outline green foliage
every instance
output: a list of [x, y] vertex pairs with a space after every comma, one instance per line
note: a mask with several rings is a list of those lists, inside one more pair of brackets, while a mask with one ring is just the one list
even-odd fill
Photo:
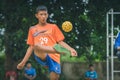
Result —
[[[0, 65], [0, 78], [3, 79], [5, 78], [5, 70], [4, 65]], [[3, 63], [5, 62], [1, 63], [0, 64], [5, 64]]]
[[5, 68], [4, 67], [5, 55], [4, 51], [3, 50], [1, 53], [0, 51], [0, 65], [1, 63], [0, 68], [0, 75], [1, 79], [4, 79], [5, 75]]
[[2, 52], [4, 51], [0, 52], [0, 64], [3, 64], [5, 60], [6, 57], [4, 52]]

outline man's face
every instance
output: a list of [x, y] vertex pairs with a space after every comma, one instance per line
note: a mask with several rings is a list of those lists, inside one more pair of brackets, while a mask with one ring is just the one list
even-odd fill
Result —
[[44, 11], [40, 11], [34, 15], [36, 16], [36, 17], [41, 24], [45, 24], [47, 21], [48, 16], [48, 12], [43, 10]]
[[92, 66], [88, 68], [91, 70], [89, 71], [93, 71], [94, 69], [94, 67]]
[[29, 62], [27, 65], [27, 68], [31, 68], [31, 64]]

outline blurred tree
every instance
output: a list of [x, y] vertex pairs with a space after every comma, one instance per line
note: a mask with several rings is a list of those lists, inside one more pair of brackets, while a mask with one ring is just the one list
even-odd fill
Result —
[[2, 13], [5, 18], [4, 19], [4, 26], [5, 30], [4, 35], [4, 42], [6, 57], [6, 62], [5, 64], [6, 68], [5, 66], [6, 70], [14, 69], [12, 70], [16, 69], [16, 63], [17, 65], [16, 61], [22, 58], [24, 54], [21, 54], [25, 52], [26, 51], [21, 49], [23, 48], [26, 49], [25, 42], [26, 37], [26, 33], [24, 32], [27, 32], [28, 27], [26, 27], [26, 23], [27, 23], [29, 22], [26, 22], [30, 20], [28, 19], [31, 14], [32, 16], [31, 12], [30, 14], [26, 14], [26, 12], [30, 11], [29, 7], [30, 7], [28, 3], [26, 2], [28, 1], [24, 2], [24, 0], [19, 1], [13, 0], [3, 0], [3, 11]]

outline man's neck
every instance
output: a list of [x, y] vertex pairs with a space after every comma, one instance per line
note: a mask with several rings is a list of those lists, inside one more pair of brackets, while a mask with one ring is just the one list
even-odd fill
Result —
[[43, 26], [44, 26], [48, 23], [38, 23], [38, 25]]

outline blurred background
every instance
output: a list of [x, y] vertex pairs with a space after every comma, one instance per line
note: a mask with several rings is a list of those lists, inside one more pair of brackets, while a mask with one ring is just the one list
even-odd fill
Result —
[[[116, 11], [120, 11], [120, 0], [0, 0], [0, 80], [4, 80], [6, 76], [6, 72], [11, 71], [15, 71], [17, 75], [17, 80], [22, 80], [23, 75], [22, 74], [23, 70], [19, 71], [16, 69], [16, 65], [21, 61], [25, 54], [28, 45], [26, 45], [26, 41], [28, 32], [30, 26], [34, 25], [38, 22], [37, 21], [34, 15], [35, 15], [35, 8], [39, 5], [44, 5], [48, 7], [49, 15], [48, 22], [57, 24], [65, 36], [65, 42], [77, 50], [78, 54], [78, 57], [69, 57], [61, 56], [62, 72], [61, 77], [60, 75], [60, 80], [84, 80], [84, 74], [87, 69], [89, 64], [92, 63], [95, 65], [95, 68], [98, 73], [98, 76], [99, 80], [106, 80], [106, 28], [106, 13], [112, 8]], [[48, 73], [47, 69], [42, 67], [36, 62], [32, 56], [29, 60], [32, 64], [37, 70], [37, 76], [36, 80], [48, 80]], [[73, 29], [72, 31], [67, 33], [62, 30], [61, 26], [64, 21], [71, 21], [73, 25]], [[114, 19], [115, 21], [115, 25], [113, 26], [118, 26], [119, 28], [120, 23], [119, 21], [120, 17], [118, 14]], [[116, 62], [117, 67], [120, 67], [119, 62]]]

